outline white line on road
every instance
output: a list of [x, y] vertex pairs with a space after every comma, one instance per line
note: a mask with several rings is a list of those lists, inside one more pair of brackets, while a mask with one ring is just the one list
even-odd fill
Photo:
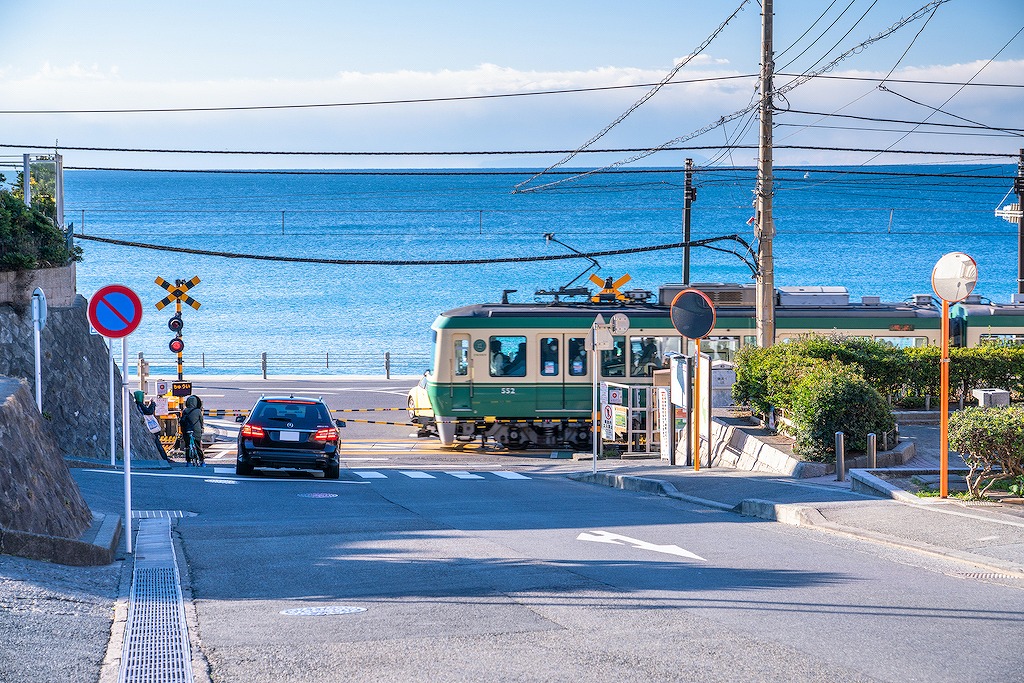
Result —
[[638, 549], [664, 553], [704, 561], [708, 560], [675, 545], [659, 545], [601, 530], [584, 532], [578, 536], [577, 540], [606, 543], [619, 545], [626, 544]]
[[467, 471], [446, 471], [445, 473], [457, 478], [462, 479], [484, 479], [484, 477], [480, 475], [474, 474]]
[[495, 471], [494, 474], [498, 476], [506, 479], [515, 480], [519, 479], [526, 480], [531, 478], [516, 472], [506, 471]]
[[358, 476], [364, 479], [385, 479], [388, 477], [384, 474], [379, 472], [373, 471], [355, 471], [354, 473]]
[[406, 471], [400, 470], [399, 472], [404, 475], [410, 478], [417, 479], [435, 479], [434, 475], [429, 474], [425, 472], [417, 471]]

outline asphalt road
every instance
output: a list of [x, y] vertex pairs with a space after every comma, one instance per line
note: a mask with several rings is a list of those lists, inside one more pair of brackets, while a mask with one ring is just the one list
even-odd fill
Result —
[[[503, 469], [474, 454], [452, 454], [435, 468], [424, 458], [417, 469], [380, 460], [351, 463], [338, 483], [303, 474], [277, 473], [244, 480], [214, 471], [142, 475], [134, 478], [136, 508], [196, 512], [176, 523], [184, 575], [193, 596], [199, 626], [191, 635], [217, 681], [422, 681], [533, 680], [986, 681], [1017, 680], [1024, 656], [1024, 591], [963, 575], [965, 567], [899, 550], [698, 507], [679, 501], [576, 483], [562, 474], [580, 465], [524, 459]], [[95, 510], [119, 510], [120, 474], [77, 470], [75, 475]], [[303, 607], [356, 607], [365, 611], [327, 616], [290, 616], [281, 611]]]

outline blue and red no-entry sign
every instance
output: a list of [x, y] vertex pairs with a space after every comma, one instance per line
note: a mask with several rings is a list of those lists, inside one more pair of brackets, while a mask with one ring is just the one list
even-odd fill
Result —
[[89, 303], [88, 310], [88, 318], [94, 329], [103, 336], [109, 338], [122, 338], [131, 334], [140, 324], [142, 317], [142, 304], [137, 294], [126, 286], [115, 284], [103, 287], [94, 294]]

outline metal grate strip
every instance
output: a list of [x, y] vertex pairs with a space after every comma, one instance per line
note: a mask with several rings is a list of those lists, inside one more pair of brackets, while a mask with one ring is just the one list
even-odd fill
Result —
[[193, 683], [193, 676], [183, 601], [179, 583], [179, 576], [170, 537], [170, 518], [156, 518], [140, 520], [136, 544], [136, 554], [118, 683]]

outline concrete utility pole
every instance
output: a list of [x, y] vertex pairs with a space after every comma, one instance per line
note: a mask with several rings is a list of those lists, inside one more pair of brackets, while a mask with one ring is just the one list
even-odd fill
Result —
[[691, 221], [692, 203], [696, 198], [696, 191], [692, 184], [693, 160], [689, 158], [685, 159], [684, 182], [683, 239], [686, 244], [683, 251], [684, 258], [683, 265], [682, 281], [684, 285], [689, 285], [690, 281], [690, 248], [689, 244], [691, 236]]
[[762, 0], [762, 34], [760, 126], [758, 171], [755, 191], [756, 215], [755, 235], [758, 241], [758, 273], [756, 279], [756, 333], [759, 347], [767, 347], [773, 343], [775, 334], [774, 269], [772, 250], [772, 240], [774, 236], [774, 224], [772, 214], [773, 175], [772, 162], [773, 56], [772, 30], [773, 12], [773, 0]]
[[1017, 176], [1015, 180], [1015, 188], [1018, 204], [1018, 214], [1017, 218], [1018, 234], [1018, 294], [1024, 294], [1024, 149], [1020, 149], [1019, 154], [1018, 169]]

